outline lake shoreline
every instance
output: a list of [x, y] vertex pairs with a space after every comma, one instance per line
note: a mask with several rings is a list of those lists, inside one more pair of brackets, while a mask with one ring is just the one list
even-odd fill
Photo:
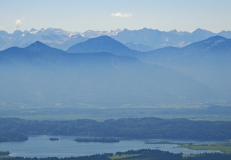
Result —
[[[195, 154], [209, 152], [207, 151], [195, 150], [183, 148], [179, 148], [178, 145], [172, 144], [145, 144], [145, 142], [150, 141], [154, 142], [163, 141], [171, 141], [175, 142], [177, 140], [149, 139], [150, 140], [144, 139], [143, 140], [137, 139], [132, 139], [128, 140], [120, 139], [120, 142], [116, 143], [96, 143], [92, 142], [86, 143], [76, 143], [73, 139], [80, 138], [91, 138], [93, 137], [81, 136], [61, 136], [40, 135], [36, 136], [29, 136], [29, 140], [22, 142], [10, 142], [0, 143], [0, 151], [9, 151], [11, 157], [41, 157], [39, 158], [46, 157], [58, 157], [60, 158], [73, 156], [72, 157], [91, 155], [105, 153], [109, 153], [124, 152], [129, 150], [150, 149], [154, 150], [156, 149], [173, 153]], [[49, 138], [58, 138], [58, 141], [50, 141]], [[214, 143], [214, 141], [208, 141], [208, 143]], [[182, 140], [177, 142], [182, 143]], [[190, 141], [191, 142], [199, 142], [197, 141]], [[185, 141], [185, 143], [189, 141]]]

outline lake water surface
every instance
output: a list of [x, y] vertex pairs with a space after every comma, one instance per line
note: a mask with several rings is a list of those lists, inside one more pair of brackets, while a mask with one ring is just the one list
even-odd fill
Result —
[[[176, 144], [146, 144], [143, 142], [152, 142], [167, 141], [185, 143], [189, 142], [196, 143], [200, 143], [196, 141], [181, 141], [163, 140], [159, 139], [145, 140], [122, 140], [118, 143], [83, 143], [75, 142], [74, 139], [78, 137], [64, 136], [51, 136], [43, 135], [41, 136], [31, 136], [28, 141], [22, 142], [10, 142], [0, 143], [0, 151], [10, 151], [10, 156], [31, 157], [69, 157], [73, 156], [75, 157], [80, 156], [97, 154], [106, 153], [115, 153], [119, 151], [121, 152], [130, 150], [147, 149], [158, 149], [164, 151], [168, 151], [174, 153], [181, 153], [188, 154], [192, 153], [192, 154], [208, 152], [215, 152], [213, 151], [203, 151], [193, 150], [182, 148], [178, 148]], [[49, 138], [54, 137], [59, 138], [59, 141], [50, 141]], [[214, 143], [212, 142], [202, 142], [205, 143]]]

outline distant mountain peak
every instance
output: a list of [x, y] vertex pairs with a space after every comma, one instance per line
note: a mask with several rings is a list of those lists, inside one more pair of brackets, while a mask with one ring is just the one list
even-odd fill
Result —
[[207, 30], [200, 28], [195, 29], [193, 32], [200, 32], [207, 31]]
[[22, 34], [23, 32], [19, 30], [16, 30], [12, 33], [15, 34]]
[[206, 31], [204, 29], [198, 28], [194, 31]]
[[221, 36], [216, 35], [216, 36], [211, 37], [205, 40], [205, 44], [206, 43], [210, 45], [210, 47], [220, 45], [218, 44], [222, 43], [227, 40], [227, 39]]
[[37, 41], [33, 43], [26, 47], [27, 49], [27, 47], [38, 46], [43, 46], [50, 47], [48, 46], [43, 43], [39, 41]]
[[67, 52], [74, 53], [90, 53], [103, 52], [107, 52], [112, 53], [118, 55], [130, 55], [128, 54], [132, 51], [130, 49], [123, 44], [119, 42], [108, 36], [99, 36], [101, 37], [93, 38], [92, 38], [84, 42], [79, 43], [71, 47], [67, 50]]
[[213, 52], [217, 51], [222, 52], [226, 52], [230, 50], [231, 42], [231, 40], [218, 35], [216, 35], [201, 41], [193, 43], [183, 48], [187, 50], [187, 52], [192, 52], [192, 51], [196, 52], [200, 52], [209, 51]]
[[131, 31], [126, 28], [124, 28], [123, 32], [126, 32]]
[[109, 36], [105, 35], [102, 36], [101, 36], [87, 40], [86, 42], [91, 41], [97, 41], [106, 42], [111, 41], [119, 43], [121, 43], [115, 40]]
[[214, 35], [216, 36], [213, 36], [207, 39], [208, 40], [226, 40], [228, 39], [224, 37], [219, 35]]
[[175, 29], [173, 30], [171, 30], [170, 33], [177, 33], [179, 32]]
[[[147, 28], [146, 27], [141, 30], [151, 31], [153, 29]], [[157, 30], [156, 28], [155, 30]]]
[[210, 31], [204, 29], [198, 28], [191, 33], [193, 34], [206, 34], [210, 33], [211, 34], [215, 34]]
[[39, 41], [37, 41], [33, 43], [26, 47], [24, 48], [31, 51], [35, 51], [40, 50], [52, 48], [48, 46]]
[[51, 47], [39, 41], [37, 41], [35, 42], [30, 45], [26, 47], [25, 48], [25, 49], [32, 52], [43, 53], [44, 55], [49, 54], [57, 54], [64, 53], [64, 51], [54, 48]]
[[39, 31], [34, 28], [30, 28], [32, 29], [28, 32], [31, 34], [35, 34], [34, 35]]
[[94, 38], [90, 39], [93, 40], [102, 40], [105, 41], [103, 40], [109, 41], [107, 40], [115, 41], [117, 41], [112, 38], [108, 36], [104, 35], [102, 36], [101, 36]]
[[31, 32], [38, 31], [34, 28], [30, 28], [32, 29], [28, 32]]
[[217, 35], [210, 37], [202, 41], [196, 42], [196, 44], [206, 44], [211, 46], [212, 45], [216, 44], [217, 45], [219, 43], [227, 40], [227, 38]]
[[[119, 32], [123, 31], [119, 28], [118, 28], [114, 31]], [[112, 31], [113, 31], [113, 30], [112, 29]]]

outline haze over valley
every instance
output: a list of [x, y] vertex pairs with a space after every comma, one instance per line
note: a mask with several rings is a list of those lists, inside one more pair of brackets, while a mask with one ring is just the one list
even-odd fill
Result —
[[221, 101], [229, 102], [231, 95], [230, 77], [231, 67], [229, 63], [231, 59], [230, 50], [231, 40], [220, 36], [214, 36], [209, 38], [186, 46], [181, 48], [177, 47], [167, 47], [145, 52], [130, 49], [130, 48], [108, 36], [100, 36], [75, 44], [65, 51], [50, 47], [38, 41], [35, 42], [24, 48], [13, 47], [0, 51], [1, 61], [1, 75], [4, 75], [1, 80], [1, 94], [2, 102], [11, 102], [12, 100], [10, 95], [14, 95], [14, 101], [24, 103], [29, 102], [54, 103], [63, 103], [76, 104], [80, 103], [110, 106], [130, 104], [135, 105], [156, 105], [200, 103], [211, 103], [215, 104]]

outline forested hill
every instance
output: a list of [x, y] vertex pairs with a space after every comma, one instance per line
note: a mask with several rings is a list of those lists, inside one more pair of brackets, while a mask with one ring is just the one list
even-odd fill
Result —
[[231, 122], [219, 121], [215, 122], [205, 121], [192, 121], [184, 119], [170, 119], [148, 118], [139, 118], [141, 119], [133, 118], [113, 120], [107, 120], [102, 122], [98, 122], [93, 120], [81, 119], [83, 120], [57, 121], [45, 121], [25, 120], [14, 118], [8, 118], [6, 119], [0, 119], [0, 131], [9, 132], [14, 132], [21, 133], [27, 135], [44, 135], [42, 134], [51, 135], [73, 135], [75, 136], [80, 135], [87, 136], [110, 137], [139, 138], [143, 139], [148, 138], [190, 139], [201, 140], [222, 140], [231, 139]]

